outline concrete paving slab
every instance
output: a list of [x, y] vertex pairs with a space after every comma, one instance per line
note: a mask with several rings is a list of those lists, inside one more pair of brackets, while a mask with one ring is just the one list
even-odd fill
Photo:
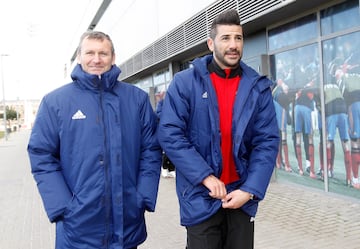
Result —
[[[360, 249], [360, 200], [326, 192], [286, 182], [271, 182], [266, 198], [260, 205], [255, 225], [255, 249], [336, 249], [340, 248], [353, 249]], [[49, 249], [54, 248], [55, 237], [53, 224], [50, 224], [46, 216], [34, 181], [31, 174], [26, 148], [30, 132], [29, 130], [23, 130], [10, 134], [8, 141], [0, 140], [0, 189], [1, 193], [0, 198], [1, 213], [0, 218], [0, 249]], [[175, 190], [175, 178], [160, 178], [159, 195], [155, 213], [147, 213], [148, 239], [138, 249], [185, 249], [186, 235], [185, 229], [179, 225], [179, 208]]]

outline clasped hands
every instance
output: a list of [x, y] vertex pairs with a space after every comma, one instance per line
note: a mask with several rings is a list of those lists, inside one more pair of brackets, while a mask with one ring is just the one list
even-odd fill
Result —
[[222, 207], [224, 208], [235, 209], [239, 208], [245, 204], [246, 202], [250, 200], [251, 196], [251, 194], [242, 190], [238, 189], [228, 193], [227, 192], [225, 185], [222, 181], [213, 175], [210, 175], [204, 179], [202, 183], [204, 183], [202, 184], [210, 190], [209, 195], [213, 198], [220, 199], [222, 202]]

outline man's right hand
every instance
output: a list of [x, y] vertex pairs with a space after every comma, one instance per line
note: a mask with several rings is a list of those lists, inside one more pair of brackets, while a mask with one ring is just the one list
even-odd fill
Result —
[[209, 176], [205, 178], [202, 182], [202, 184], [208, 188], [210, 192], [209, 193], [210, 196], [217, 199], [224, 199], [227, 193], [225, 186], [225, 184], [219, 179], [213, 175], [209, 175]]

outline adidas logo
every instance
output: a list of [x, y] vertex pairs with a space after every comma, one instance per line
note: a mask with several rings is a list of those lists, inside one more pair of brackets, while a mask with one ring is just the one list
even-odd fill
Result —
[[85, 119], [86, 118], [86, 114], [85, 116], [81, 111], [82, 110], [78, 110], [72, 117], [73, 120], [81, 119]]
[[208, 94], [209, 93], [205, 92], [202, 94], [202, 98], [208, 98]]

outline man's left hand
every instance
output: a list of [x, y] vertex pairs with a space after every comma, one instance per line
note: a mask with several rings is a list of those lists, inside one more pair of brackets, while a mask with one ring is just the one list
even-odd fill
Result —
[[235, 209], [239, 208], [245, 204], [246, 202], [250, 200], [251, 196], [251, 194], [247, 192], [240, 190], [235, 190], [226, 195], [226, 197], [222, 199], [222, 207], [225, 208]]

